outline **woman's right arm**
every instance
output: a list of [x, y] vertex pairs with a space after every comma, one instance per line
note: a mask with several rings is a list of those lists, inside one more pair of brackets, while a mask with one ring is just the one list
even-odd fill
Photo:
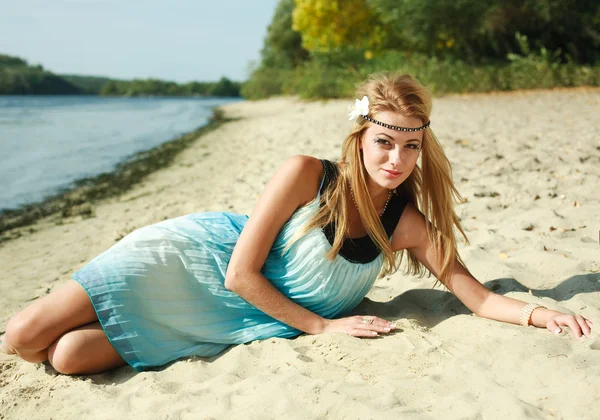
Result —
[[261, 273], [261, 269], [274, 242], [277, 235], [285, 223], [299, 207], [313, 199], [319, 186], [321, 175], [323, 171], [321, 162], [315, 158], [307, 156], [293, 156], [282, 165], [267, 185], [239, 237], [228, 266], [224, 286], [270, 316], [292, 327], [310, 334], [318, 334], [323, 330], [326, 320], [318, 315], [293, 302], [282, 293], [266, 278]]
[[390, 323], [377, 317], [371, 317], [374, 323], [368, 324], [362, 323], [362, 317], [355, 316], [336, 320], [328, 320], [295, 303], [278, 290], [268, 279], [261, 274], [261, 270], [279, 232], [285, 223], [299, 207], [311, 201], [316, 195], [323, 173], [322, 163], [318, 159], [307, 156], [294, 156], [284, 163], [267, 185], [244, 228], [241, 233], [228, 266], [225, 281], [225, 287], [238, 295], [268, 315], [294, 328], [310, 334], [319, 334], [325, 332], [344, 332], [356, 336], [372, 337], [380, 333], [389, 332], [392, 327]]

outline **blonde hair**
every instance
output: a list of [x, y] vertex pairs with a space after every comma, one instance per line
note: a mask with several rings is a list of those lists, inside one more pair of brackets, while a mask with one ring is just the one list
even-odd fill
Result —
[[[291, 239], [291, 244], [313, 228], [320, 228], [335, 222], [335, 240], [326, 257], [331, 260], [337, 256], [349, 231], [348, 205], [349, 185], [352, 189], [362, 222], [368, 234], [384, 255], [384, 263], [380, 276], [389, 275], [397, 270], [405, 254], [405, 250], [394, 252], [367, 189], [367, 173], [362, 160], [360, 140], [367, 128], [367, 120], [359, 117], [342, 145], [342, 159], [338, 165], [339, 173], [335, 181], [321, 197], [322, 205], [316, 215], [303, 226]], [[451, 165], [431, 128], [424, 129], [422, 145], [421, 169], [417, 164], [412, 173], [396, 190], [398, 194], [422, 212], [425, 217], [427, 236], [437, 250], [441, 265], [440, 280], [448, 287], [456, 258], [462, 262], [457, 251], [457, 242], [453, 230], [454, 226], [467, 239], [453, 208], [454, 200], [462, 200], [452, 181]], [[371, 115], [386, 111], [420, 119], [424, 125], [429, 119], [432, 107], [430, 93], [412, 76], [387, 73], [379, 73], [370, 76], [357, 90], [357, 97], [368, 96]], [[406, 273], [423, 276], [428, 270], [409, 252]]]

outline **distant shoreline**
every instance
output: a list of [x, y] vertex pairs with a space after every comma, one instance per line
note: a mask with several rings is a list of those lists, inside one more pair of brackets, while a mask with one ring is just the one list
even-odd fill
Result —
[[25, 60], [19, 57], [0, 54], [0, 95], [69, 95], [92, 94], [102, 96], [143, 96], [147, 95], [162, 96], [176, 96], [185, 97], [197, 95], [202, 95], [206, 97], [241, 97], [241, 83], [231, 80], [223, 76], [220, 80], [212, 82], [205, 82], [195, 81], [184, 83], [177, 83], [172, 81], [157, 79], [133, 79], [129, 80], [115, 79], [109, 77], [68, 74], [57, 74], [47, 70], [42, 65], [31, 65]]
[[79, 215], [83, 217], [93, 217], [93, 209], [91, 204], [99, 200], [117, 196], [127, 191], [146, 177], [157, 170], [168, 166], [178, 154], [204, 134], [217, 128], [223, 124], [234, 119], [225, 117], [223, 111], [217, 106], [207, 124], [153, 148], [137, 153], [127, 160], [118, 164], [114, 170], [78, 180], [59, 192], [49, 196], [38, 202], [23, 205], [13, 209], [0, 210], [0, 244], [6, 241], [20, 237], [24, 233], [18, 228], [24, 228], [48, 216], [57, 216], [57, 224], [64, 218]]

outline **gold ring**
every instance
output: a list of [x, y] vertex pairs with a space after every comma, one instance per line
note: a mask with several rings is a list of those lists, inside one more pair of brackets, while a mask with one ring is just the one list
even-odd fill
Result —
[[372, 324], [373, 322], [373, 318], [367, 317], [363, 317], [362, 320], [362, 322], [368, 324]]

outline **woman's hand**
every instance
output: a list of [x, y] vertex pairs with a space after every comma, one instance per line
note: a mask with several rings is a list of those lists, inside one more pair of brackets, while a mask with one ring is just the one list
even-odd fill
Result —
[[548, 330], [558, 335], [562, 330], [560, 326], [568, 326], [576, 339], [581, 339], [584, 334], [587, 338], [591, 338], [591, 329], [593, 325], [592, 321], [587, 319], [580, 315], [571, 315], [560, 313], [548, 319], [546, 326]]
[[388, 333], [395, 328], [394, 324], [384, 319], [372, 316], [357, 316], [359, 315], [343, 318], [330, 320], [326, 319], [321, 333], [342, 332], [357, 337], [374, 337], [379, 335]]

